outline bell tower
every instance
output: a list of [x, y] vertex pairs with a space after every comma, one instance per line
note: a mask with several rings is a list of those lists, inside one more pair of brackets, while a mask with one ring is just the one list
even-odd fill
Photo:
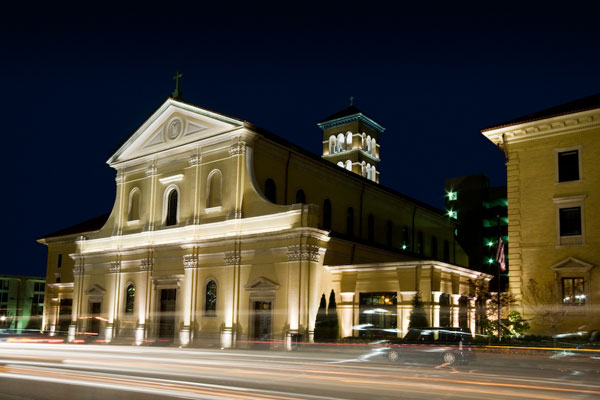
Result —
[[378, 183], [380, 179], [379, 165], [380, 159], [380, 150], [379, 137], [385, 129], [353, 105], [352, 96], [350, 106], [324, 119], [317, 124], [323, 131], [323, 158], [336, 164], [340, 167], [346, 169]]

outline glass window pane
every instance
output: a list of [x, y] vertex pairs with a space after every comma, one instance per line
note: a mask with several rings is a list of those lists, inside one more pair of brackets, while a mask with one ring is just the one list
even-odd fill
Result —
[[577, 180], [579, 179], [579, 171], [578, 150], [575, 150], [558, 153], [559, 182], [563, 182]]
[[560, 228], [560, 236], [574, 236], [582, 234], [581, 227], [581, 207], [571, 207], [569, 208], [562, 208], [559, 210]]

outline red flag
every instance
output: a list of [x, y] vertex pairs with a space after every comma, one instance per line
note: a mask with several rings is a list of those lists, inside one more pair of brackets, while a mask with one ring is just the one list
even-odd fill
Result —
[[502, 237], [499, 237], [498, 240], [496, 256], [496, 261], [499, 265], [502, 272], [506, 272], [505, 256], [504, 243]]

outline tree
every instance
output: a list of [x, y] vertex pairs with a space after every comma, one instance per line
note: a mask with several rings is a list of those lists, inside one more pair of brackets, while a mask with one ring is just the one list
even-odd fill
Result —
[[567, 311], [560, 301], [557, 285], [552, 281], [547, 281], [540, 285], [535, 279], [530, 279], [523, 294], [523, 299], [524, 303], [529, 309], [533, 315], [533, 320], [539, 321], [540, 325], [548, 330], [549, 334], [554, 335], [559, 332], [560, 326], [566, 317]]
[[339, 324], [337, 312], [336, 307], [336, 303], [334, 290], [331, 290], [329, 298], [329, 303], [327, 311], [328, 331], [327, 339], [331, 340], [335, 340], [338, 338], [339, 328]]
[[[498, 332], [498, 300], [497, 293], [490, 293], [488, 283], [482, 280], [469, 280], [469, 284], [472, 292], [476, 298], [476, 329], [477, 333], [495, 336]], [[509, 309], [517, 304], [517, 300], [514, 295], [508, 292], [502, 292], [500, 295], [500, 304], [501, 310], [505, 310]], [[502, 336], [509, 336], [514, 334], [509, 331], [509, 319], [501, 318]]]
[[325, 294], [322, 294], [320, 303], [316, 318], [315, 326], [314, 331], [314, 342], [322, 342], [327, 336], [327, 318], [326, 301]]
[[502, 319], [502, 325], [507, 327], [507, 334], [511, 336], [522, 336], [526, 331], [530, 329], [530, 325], [522, 316], [520, 312], [516, 311], [511, 311], [509, 314], [507, 319]]
[[420, 298], [419, 292], [417, 292], [413, 298], [412, 305], [412, 310], [410, 316], [409, 324], [408, 328], [424, 328], [428, 327], [428, 323], [425, 310], [424, 305]]

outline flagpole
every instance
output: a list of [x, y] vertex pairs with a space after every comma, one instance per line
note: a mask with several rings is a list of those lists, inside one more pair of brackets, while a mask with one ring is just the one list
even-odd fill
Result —
[[[498, 319], [497, 323], [498, 327], [498, 340], [500, 343], [502, 339], [501, 322], [501, 283], [500, 281], [501, 279], [500, 262], [496, 256], [497, 272], [497, 311]], [[497, 225], [498, 231], [497, 246], [503, 245], [500, 240], [501, 235], [500, 222], [500, 217], [501, 216], [497, 215]], [[500, 250], [501, 249], [497, 248], [497, 255]]]

